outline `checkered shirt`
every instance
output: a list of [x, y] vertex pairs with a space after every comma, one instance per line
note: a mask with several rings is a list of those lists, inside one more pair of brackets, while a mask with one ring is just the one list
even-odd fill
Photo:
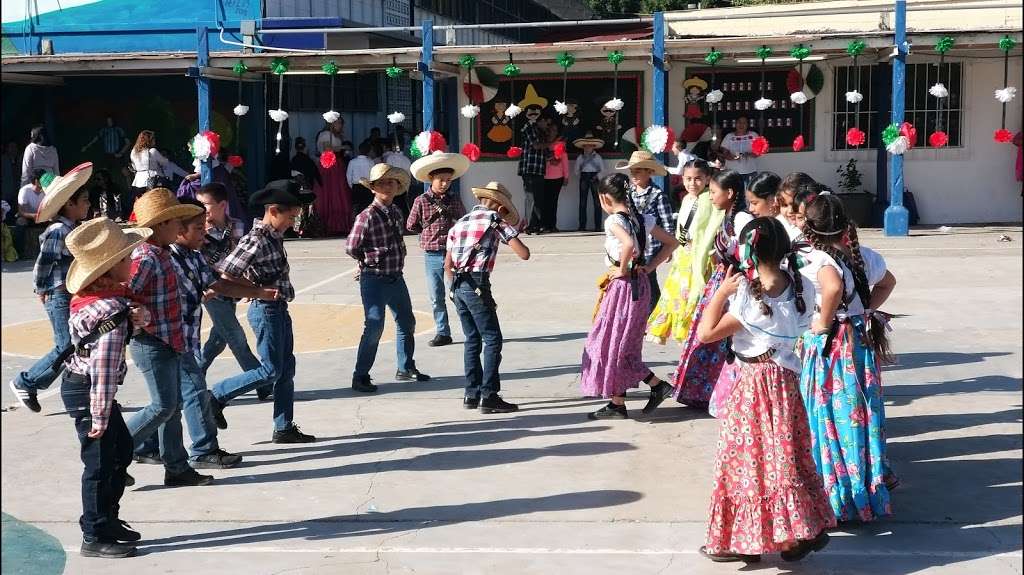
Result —
[[404, 219], [400, 210], [395, 205], [386, 206], [376, 200], [357, 216], [347, 241], [346, 252], [359, 262], [359, 269], [363, 272], [385, 275], [394, 275], [402, 272], [407, 249], [403, 239]]
[[465, 207], [457, 194], [449, 192], [439, 199], [431, 190], [421, 194], [415, 199], [406, 223], [408, 230], [415, 233], [420, 233], [420, 246], [425, 251], [440, 251], [445, 249], [448, 232], [455, 223], [466, 214]]
[[205, 235], [204, 244], [200, 251], [210, 267], [217, 270], [219, 265], [234, 248], [245, 234], [244, 223], [238, 219], [226, 216], [226, 225], [223, 229], [214, 227], [207, 230]]
[[523, 152], [520, 158], [518, 166], [518, 175], [522, 176], [531, 175], [544, 176], [545, 172], [545, 163], [548, 150], [540, 149], [542, 150], [534, 149], [533, 145], [540, 141], [536, 125], [528, 122], [521, 128], [522, 136], [522, 146]]
[[291, 302], [295, 297], [295, 291], [290, 279], [290, 269], [283, 241], [283, 234], [261, 221], [256, 221], [252, 229], [240, 240], [235, 248], [221, 263], [221, 272], [230, 276], [244, 279], [259, 287], [274, 288], [278, 289], [278, 300]]
[[[100, 337], [89, 347], [90, 353], [88, 357], [82, 357], [77, 354], [72, 354], [66, 363], [67, 369], [73, 373], [89, 377], [91, 383], [90, 400], [90, 409], [94, 429], [105, 430], [118, 385], [123, 382], [126, 372], [125, 349], [129, 332], [129, 322], [122, 322], [118, 327]], [[129, 303], [127, 299], [119, 297], [107, 297], [95, 300], [73, 311], [70, 316], [69, 327], [72, 344], [77, 345], [80, 340], [95, 329], [102, 322], [128, 307]]]
[[132, 256], [132, 277], [128, 284], [128, 288], [137, 302], [147, 308], [152, 317], [151, 322], [141, 329], [168, 344], [171, 348], [180, 353], [184, 351], [185, 345], [182, 329], [182, 314], [179, 295], [179, 284], [168, 248], [162, 248], [148, 242], [144, 242], [134, 249]]
[[67, 273], [73, 259], [65, 244], [66, 236], [76, 227], [76, 223], [62, 216], [58, 220], [50, 225], [39, 237], [40, 245], [40, 250], [33, 269], [34, 292], [41, 295], [50, 293], [55, 289], [64, 285]]
[[203, 314], [203, 293], [219, 279], [201, 253], [178, 244], [174, 244], [169, 247], [172, 254], [172, 264], [177, 275], [179, 286], [179, 295], [181, 302], [183, 327], [186, 349], [198, 357], [201, 351], [200, 340], [201, 325]]
[[[463, 272], [491, 272], [494, 267], [500, 243], [507, 243], [519, 235], [518, 231], [503, 221], [497, 213], [479, 204], [456, 223], [448, 234], [446, 246], [451, 255], [455, 271]], [[480, 247], [473, 256], [472, 261], [468, 261], [474, 246], [479, 243]], [[495, 224], [495, 233], [485, 233]]]
[[[662, 228], [671, 235], [675, 234], [676, 220], [676, 215], [672, 210], [668, 198], [657, 185], [651, 182], [646, 189], [638, 189], [635, 185], [631, 185], [631, 197], [634, 206], [640, 216], [640, 221], [645, 216], [649, 215], [653, 217], [656, 225]], [[644, 256], [646, 262], [650, 262], [663, 245], [649, 234], [647, 246]]]

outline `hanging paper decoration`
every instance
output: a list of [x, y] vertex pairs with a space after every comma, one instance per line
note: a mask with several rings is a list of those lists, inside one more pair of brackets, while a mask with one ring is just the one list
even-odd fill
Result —
[[1001, 128], [994, 133], [994, 140], [999, 143], [1008, 143], [1012, 141], [1012, 136], [1006, 128], [1006, 105], [1015, 98], [1016, 88], [1008, 86], [1008, 66], [1009, 52], [1012, 51], [1016, 44], [1014, 40], [1005, 34], [998, 44], [1000, 50], [1004, 52], [1004, 71], [1003, 88], [995, 91], [994, 94], [997, 100], [1001, 102], [1002, 106], [1001, 117]]
[[388, 78], [394, 79], [400, 77], [403, 73], [404, 70], [401, 68], [395, 65], [385, 68], [385, 72]]
[[849, 103], [856, 104], [860, 103], [863, 99], [863, 94], [856, 90], [852, 90], [845, 93], [846, 101]]
[[1011, 102], [1015, 97], [1017, 91], [1016, 87], [1009, 86], [1004, 88], [995, 90], [994, 93], [995, 99], [1004, 104]]
[[715, 66], [723, 57], [723, 53], [716, 50], [712, 47], [710, 51], [705, 55], [704, 60], [707, 64], [711, 66]]
[[399, 111], [391, 112], [387, 117], [389, 123], [394, 124], [399, 124], [405, 121], [405, 114]]
[[751, 152], [757, 156], [761, 156], [769, 151], [770, 145], [767, 139], [763, 136], [759, 136], [753, 140], [751, 144]]
[[574, 57], [571, 53], [563, 52], [556, 57], [556, 62], [562, 69], [562, 99], [555, 102], [555, 106], [556, 112], [560, 115], [564, 115], [569, 111], [566, 102], [567, 98], [567, 70], [576, 62]]
[[565, 70], [574, 65], [575, 61], [573, 54], [566, 52], [559, 53], [556, 58], [556, 61], [559, 66]]
[[[472, 72], [476, 62], [476, 58], [471, 55], [464, 55], [459, 58], [459, 64], [460, 68], [465, 69], [467, 74], [465, 83], [463, 89], [470, 101], [471, 102], [461, 107], [460, 112], [462, 116], [468, 119], [472, 119], [478, 116], [481, 108], [475, 104], [468, 89], [472, 81]], [[472, 129], [472, 122], [470, 122], [470, 128], [469, 132], [471, 141], [463, 146], [461, 153], [469, 158], [473, 162], [477, 161], [481, 155], [480, 148], [472, 141], [476, 138], [475, 130]]]
[[[808, 98], [804, 91], [805, 82], [803, 74], [803, 70], [804, 60], [811, 55], [811, 49], [801, 44], [790, 50], [790, 56], [798, 60], [798, 83], [795, 85], [790, 85], [790, 99], [796, 106], [801, 106], [807, 102]], [[792, 147], [793, 151], [798, 152], [804, 148], [804, 140], [803, 133], [804, 129], [803, 110], [798, 112], [799, 121], [798, 134], [795, 139]], [[789, 85], [788, 78], [787, 85]]]
[[[249, 111], [249, 106], [242, 104], [242, 77], [248, 70], [248, 66], [240, 59], [232, 68], [233, 73], [238, 76], [238, 105], [235, 106], [233, 110], [234, 114], [239, 117], [244, 115]], [[237, 120], [236, 121], [236, 133], [238, 125]]]
[[705, 97], [705, 101], [710, 104], [714, 104], [718, 103], [722, 101], [724, 97], [724, 94], [721, 90], [715, 89], [708, 93]]
[[718, 104], [724, 99], [724, 95], [722, 91], [716, 88], [716, 66], [723, 56], [722, 52], [711, 47], [710, 51], [705, 55], [704, 60], [711, 68], [711, 79], [710, 86], [711, 90], [705, 95], [705, 102], [712, 115], [712, 141], [717, 140], [717, 112], [720, 106]]
[[[846, 142], [848, 146], [854, 147], [858, 147], [862, 145], [866, 142], [866, 134], [857, 125], [859, 122], [860, 104], [863, 100], [863, 94], [859, 91], [861, 76], [861, 72], [858, 62], [859, 56], [863, 53], [866, 48], [866, 43], [858, 38], [849, 42], [846, 51], [852, 57], [853, 63], [852, 69], [855, 70], [855, 89], [846, 91], [845, 96], [847, 103], [846, 109], [848, 113], [850, 104], [854, 104], [854, 126], [848, 129], [846, 135]], [[846, 79], [849, 81], [849, 74]]]
[[286, 111], [279, 109], [267, 111], [272, 120], [279, 123], [288, 120], [288, 114]]
[[798, 152], [804, 149], [805, 145], [805, 141], [803, 135], [801, 134], [795, 137], [792, 144], [792, 148], [794, 152]]
[[856, 127], [851, 127], [846, 134], [846, 141], [849, 146], [858, 147], [864, 144], [866, 140], [866, 133]]
[[235, 116], [242, 116], [246, 115], [249, 110], [249, 106], [242, 104], [238, 104], [233, 108], [233, 112]]
[[1002, 128], [1003, 129], [996, 130], [994, 134], [994, 140], [999, 143], [1008, 143], [1012, 142], [1013, 136], [1009, 130]]
[[321, 166], [325, 169], [329, 169], [336, 164], [336, 154], [331, 150], [329, 149], [320, 154], [320, 162]]
[[793, 103], [799, 105], [805, 104], [808, 100], [805, 94], [801, 91], [797, 91], [790, 94], [790, 98]]
[[847, 48], [847, 52], [851, 57], [856, 58], [864, 51], [866, 47], [866, 43], [859, 39], [849, 42]]
[[[945, 68], [944, 59], [947, 52], [953, 47], [955, 40], [949, 36], [944, 36], [935, 44], [935, 49], [940, 55], [938, 67], [939, 80], [929, 88], [929, 94], [937, 99], [936, 112], [935, 131], [929, 135], [928, 142], [930, 146], [938, 148], [946, 146], [949, 140], [948, 135], [944, 130], [943, 117], [943, 100], [949, 97], [949, 90], [941, 80], [942, 73]], [[914, 138], [908, 138], [912, 144], [916, 143], [916, 133]]]
[[938, 148], [943, 147], [947, 145], [949, 140], [948, 136], [946, 132], [940, 130], [932, 133], [929, 137], [929, 146]]
[[517, 105], [513, 103], [509, 105], [504, 114], [510, 118], [514, 118], [522, 112], [522, 108]]
[[937, 98], [946, 98], [949, 94], [948, 90], [942, 82], [938, 82], [929, 88], [929, 94]]
[[906, 137], [912, 148], [917, 142], [917, 133], [915, 127], [911, 123], [907, 122], [903, 122], [900, 126], [899, 131], [900, 135]]
[[413, 140], [410, 149], [410, 155], [413, 159], [417, 159], [423, 156], [428, 155], [436, 151], [446, 151], [447, 147], [447, 143], [442, 134], [436, 131], [422, 131]]
[[243, 163], [243, 158], [239, 155], [229, 155], [227, 159], [227, 163], [234, 168], [242, 167]]
[[475, 66], [477, 59], [472, 55], [464, 55], [459, 58], [459, 66], [465, 69], [470, 70]]
[[608, 53], [607, 59], [613, 66], [613, 98], [605, 103], [604, 107], [616, 112], [614, 120], [615, 120], [614, 138], [612, 144], [612, 148], [618, 149], [619, 145], [619, 120], [618, 113], [623, 108], [624, 104], [622, 100], [617, 97], [617, 89], [619, 65], [624, 61], [625, 57], [621, 51], [614, 50]]
[[624, 106], [624, 102], [618, 98], [613, 98], [605, 103], [604, 106], [605, 107], [616, 112], [621, 111]]
[[645, 129], [641, 135], [640, 146], [653, 154], [659, 154], [665, 152], [670, 149], [674, 140], [674, 133], [670, 127], [658, 125], [652, 125]]
[[460, 112], [462, 116], [468, 119], [472, 119], [479, 115], [480, 111], [480, 107], [473, 104], [468, 104], [461, 107]]
[[[904, 122], [902, 125], [892, 123], [883, 130], [882, 135], [882, 139], [888, 152], [895, 155], [901, 155], [911, 148], [913, 143], [908, 136], [914, 128], [908, 123]], [[916, 131], [913, 132], [916, 137]]]
[[335, 76], [339, 73], [339, 68], [334, 61], [328, 61], [321, 65], [321, 70], [331, 78], [330, 82], [331, 94], [330, 99], [331, 103], [330, 110], [321, 115], [327, 124], [332, 124], [340, 118], [340, 113], [334, 110], [335, 98]]
[[507, 63], [503, 70], [505, 75], [511, 78], [517, 76], [521, 73], [521, 69], [517, 65], [512, 62]]
[[[765, 97], [766, 81], [765, 61], [772, 53], [772, 49], [765, 44], [755, 50], [756, 57], [761, 60], [760, 73], [760, 96], [758, 100], [754, 102], [754, 108], [760, 112], [758, 116], [758, 132], [763, 133], [765, 129], [765, 110], [773, 106], [773, 102]], [[767, 139], [763, 150], [768, 151]]]
[[322, 117], [327, 124], [332, 124], [338, 120], [341, 116], [339, 112], [332, 110], [324, 113]]
[[476, 162], [480, 158], [481, 154], [481, 150], [476, 144], [472, 143], [467, 143], [462, 147], [461, 151], [462, 155], [466, 156], [472, 162]]
[[[505, 111], [505, 115], [512, 120], [512, 137], [509, 148], [506, 153], [509, 158], [518, 158], [521, 153], [521, 148], [517, 147], [517, 131], [515, 128], [514, 118], [524, 110], [516, 104], [515, 77], [521, 73], [520, 69], [514, 62], [512, 51], [508, 50], [508, 62], [503, 69], [504, 74], [509, 78], [509, 100], [510, 104]], [[520, 151], [513, 156], [513, 149]]]
[[220, 140], [220, 136], [216, 133], [212, 131], [206, 131], [195, 135], [189, 143], [189, 147], [191, 154], [195, 160], [205, 161], [211, 158], [216, 158], [219, 150]]
[[516, 159], [521, 156], [523, 151], [522, 148], [515, 146], [511, 146], [506, 153], [507, 157], [511, 159]]
[[276, 57], [271, 62], [270, 67], [270, 71], [279, 77], [278, 96], [278, 108], [275, 110], [269, 110], [268, 113], [272, 120], [278, 123], [278, 128], [276, 136], [275, 153], [279, 155], [281, 151], [280, 146], [282, 138], [282, 132], [283, 122], [287, 120], [288, 114], [282, 109], [283, 101], [283, 78], [289, 67], [288, 59], [283, 57]]
[[568, 113], [568, 107], [566, 103], [562, 101], [556, 100], [554, 105], [556, 112], [560, 115], [564, 115]]
[[755, 109], [759, 111], [763, 111], [768, 109], [772, 107], [773, 101], [769, 99], [763, 97], [755, 101], [754, 105]]
[[609, 62], [613, 64], [616, 67], [622, 63], [625, 58], [624, 54], [620, 50], [615, 50], [610, 52], [607, 57]]

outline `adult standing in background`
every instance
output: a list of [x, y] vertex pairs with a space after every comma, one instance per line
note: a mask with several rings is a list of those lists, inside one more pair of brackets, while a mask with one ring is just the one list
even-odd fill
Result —
[[191, 174], [167, 159], [156, 147], [156, 134], [150, 130], [142, 130], [138, 135], [134, 146], [130, 154], [131, 165], [135, 175], [130, 187], [126, 190], [121, 203], [121, 218], [127, 221], [132, 213], [135, 200], [152, 187], [170, 187], [170, 175], [177, 175], [191, 181], [200, 175], [196, 173]]
[[41, 169], [56, 175], [60, 175], [58, 153], [56, 148], [49, 143], [44, 126], [36, 126], [30, 130], [30, 141], [23, 154], [21, 174], [21, 186], [31, 183], [35, 171]]
[[99, 163], [98, 169], [106, 169], [110, 175], [119, 174], [123, 163], [122, 159], [132, 146], [122, 127], [118, 126], [112, 116], [106, 116], [106, 123], [88, 143], [80, 149], [83, 154], [97, 142], [101, 143], [103, 151], [103, 158]]
[[720, 146], [725, 152], [725, 168], [740, 173], [744, 180], [744, 187], [747, 188], [758, 171], [758, 164], [757, 157], [752, 150], [752, 142], [760, 136], [755, 132], [749, 129], [749, 119], [743, 115], [736, 119], [735, 130], [725, 136]]
[[[335, 122], [328, 124], [316, 136], [316, 148], [320, 156], [320, 161], [318, 166], [320, 183], [306, 181], [312, 185], [316, 196], [314, 207], [328, 236], [346, 235], [351, 229], [354, 220], [351, 197], [352, 193], [346, 177], [347, 163], [343, 155], [344, 129], [344, 118], [339, 118]], [[326, 162], [323, 156], [327, 151], [335, 155], [333, 162]]]

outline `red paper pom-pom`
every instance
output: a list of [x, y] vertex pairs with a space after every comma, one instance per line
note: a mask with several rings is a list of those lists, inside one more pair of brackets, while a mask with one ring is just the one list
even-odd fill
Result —
[[769, 151], [770, 144], [767, 139], [763, 136], [759, 136], [753, 140], [751, 146], [752, 152], [757, 156], [763, 155]]
[[792, 148], [794, 152], [798, 152], [804, 149], [805, 145], [805, 141], [803, 135], [797, 135], [793, 141]]
[[907, 138], [910, 147], [912, 147], [916, 144], [917, 140], [917, 135], [916, 130], [912, 124], [908, 122], [903, 122], [900, 127], [899, 133]]
[[523, 151], [521, 147], [513, 146], [507, 150], [506, 154], [508, 158], [515, 159], [521, 156]]
[[1009, 130], [1005, 129], [1000, 129], [995, 131], [994, 136], [994, 140], [999, 143], [1010, 143], [1013, 139], [1013, 135]]
[[558, 141], [553, 145], [552, 150], [553, 155], [556, 159], [560, 159], [564, 157], [566, 153], [565, 144], [563, 141]]
[[227, 163], [233, 167], [237, 168], [243, 166], [243, 158], [239, 155], [230, 155], [227, 159]]
[[463, 147], [461, 151], [462, 155], [465, 155], [471, 162], [475, 162], [479, 159], [481, 155], [481, 151], [479, 147], [475, 144], [471, 143], [466, 143]]
[[447, 152], [447, 143], [443, 135], [439, 132], [431, 130], [429, 144], [429, 150], [425, 153], [431, 153], [435, 151]]
[[321, 154], [320, 159], [320, 163], [323, 168], [329, 169], [335, 165], [337, 160], [336, 155], [333, 151], [327, 150]]
[[804, 82], [800, 73], [797, 69], [793, 69], [787, 74], [786, 83], [787, 89], [789, 93], [799, 92], [802, 91]]
[[211, 131], [207, 131], [203, 134], [209, 142], [211, 147], [211, 157], [215, 158], [219, 151], [220, 140], [220, 136], [215, 132]]
[[937, 131], [932, 133], [929, 137], [929, 146], [938, 148], [943, 147], [947, 145], [949, 141], [949, 138], [946, 132], [942, 131]]
[[866, 142], [866, 133], [856, 127], [853, 127], [848, 130], [846, 134], [846, 141], [849, 146], [858, 147], [862, 145]]

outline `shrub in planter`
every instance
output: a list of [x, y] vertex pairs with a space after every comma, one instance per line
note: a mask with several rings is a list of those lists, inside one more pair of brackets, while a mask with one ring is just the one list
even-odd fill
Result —
[[849, 217], [860, 227], [872, 226], [874, 220], [873, 213], [874, 195], [864, 190], [862, 186], [862, 176], [857, 167], [857, 159], [850, 159], [846, 164], [838, 167], [836, 171], [839, 176], [839, 196]]

